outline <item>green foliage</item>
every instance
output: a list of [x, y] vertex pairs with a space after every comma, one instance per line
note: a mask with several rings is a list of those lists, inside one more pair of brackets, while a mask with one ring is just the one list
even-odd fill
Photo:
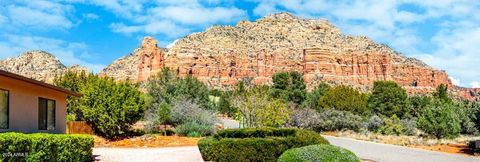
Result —
[[408, 114], [409, 109], [408, 108], [408, 96], [405, 90], [398, 85], [398, 84], [393, 81], [376, 81], [373, 88], [372, 93], [368, 100], [368, 107], [374, 111], [375, 113], [380, 114], [387, 116], [398, 115], [396, 116], [403, 117]]
[[207, 86], [195, 78], [190, 75], [184, 78], [181, 78], [176, 75], [167, 67], [164, 67], [160, 73], [150, 78], [147, 87], [148, 95], [151, 100], [149, 108], [154, 108], [156, 104], [159, 104], [163, 102], [170, 104], [174, 101], [179, 97], [184, 97], [191, 100], [194, 100], [201, 105], [202, 108], [212, 110], [213, 106], [210, 101], [209, 96], [209, 91]]
[[[95, 76], [92, 74], [86, 74], [85, 72], [77, 73], [72, 71], [68, 71], [68, 72], [61, 76], [56, 77], [54, 80], [54, 85], [79, 93], [86, 85], [87, 81], [88, 80]], [[72, 116], [76, 118], [70, 121], [79, 121], [83, 120], [83, 117], [81, 111], [79, 102], [80, 98], [69, 96], [67, 98], [67, 114], [74, 115]]]
[[171, 123], [171, 107], [168, 103], [164, 102], [157, 106], [153, 108], [148, 109], [145, 114], [146, 126], [147, 131], [152, 132], [158, 132], [158, 125], [164, 125], [164, 129], [163, 131], [166, 136], [166, 127], [165, 125]]
[[289, 117], [290, 110], [284, 100], [274, 98], [269, 95], [269, 87], [265, 86], [259, 86], [246, 90], [243, 94], [237, 95], [234, 99], [233, 104], [238, 108], [239, 112], [237, 118], [240, 119], [244, 127], [277, 127], [281, 126], [286, 123]]
[[320, 98], [318, 103], [319, 107], [326, 109], [334, 109], [344, 111], [349, 111], [358, 114], [368, 113], [367, 104], [367, 96], [356, 90], [348, 86], [341, 85], [336, 87], [330, 88], [326, 91], [325, 95]]
[[306, 99], [303, 103], [303, 107], [307, 107], [313, 109], [319, 110], [318, 102], [323, 95], [325, 95], [326, 92], [328, 88], [330, 88], [331, 87], [327, 84], [322, 82], [317, 86], [315, 88], [312, 92], [308, 93], [307, 94]]
[[85, 84], [86, 86], [83, 87], [80, 92], [83, 95], [79, 102], [81, 113], [85, 121], [92, 125], [96, 134], [109, 138], [125, 135], [130, 129], [133, 124], [142, 118], [145, 107], [145, 102], [143, 94], [138, 90], [138, 86], [127, 82], [123, 82], [117, 83], [113, 80], [108, 78], [94, 77], [90, 77]]
[[426, 133], [437, 138], [453, 138], [458, 136], [461, 130], [461, 121], [458, 113], [456, 112], [458, 108], [454, 104], [437, 99], [433, 101], [428, 107], [423, 110], [418, 118], [417, 123], [418, 128], [422, 130]]
[[124, 135], [130, 128], [132, 124], [142, 118], [145, 107], [145, 100], [142, 92], [138, 91], [138, 85], [127, 82], [122, 82], [118, 83], [111, 79], [101, 77], [91, 74], [68, 72], [68, 73], [55, 79], [55, 85], [83, 94], [81, 98], [68, 98], [68, 114], [70, 114], [69, 121], [73, 115], [75, 116], [75, 120], [80, 120], [87, 121], [93, 128], [97, 134], [108, 138]]
[[383, 119], [384, 123], [378, 130], [379, 133], [387, 135], [400, 135], [404, 133], [405, 131], [405, 129], [401, 123], [401, 121], [395, 114], [391, 116], [393, 117]]
[[448, 87], [444, 84], [440, 84], [436, 89], [436, 90], [432, 95], [434, 98], [440, 100], [444, 102], [453, 102], [451, 98], [449, 97], [448, 92]]
[[218, 101], [214, 101], [216, 109], [219, 113], [230, 116], [231, 117], [235, 116], [235, 115], [238, 111], [238, 109], [234, 106], [232, 105], [231, 101], [233, 97], [233, 91], [221, 91], [217, 90], [217, 91], [214, 95], [212, 92], [212, 96], [218, 99]]
[[427, 96], [411, 96], [410, 98], [409, 96], [410, 110], [410, 115], [413, 117], [418, 117], [419, 113], [429, 105], [432, 99], [431, 97]]
[[[71, 135], [41, 134], [43, 133], [35, 134], [9, 133], [0, 133], [0, 152], [5, 156], [0, 156], [0, 161], [10, 162], [25, 161], [71, 161], [88, 162], [92, 161], [92, 149], [94, 145], [94, 141], [93, 137], [85, 135]], [[9, 156], [6, 154], [14, 154], [16, 153], [25, 154], [26, 156]]]
[[278, 162], [334, 162], [360, 162], [360, 159], [352, 152], [346, 149], [337, 146], [329, 145], [311, 145], [307, 146], [298, 148], [294, 148], [286, 151], [279, 157]]
[[285, 101], [292, 102], [298, 104], [303, 104], [301, 103], [305, 100], [306, 94], [306, 86], [304, 82], [303, 75], [300, 73], [296, 71], [293, 71], [289, 72], [281, 72], [277, 73], [272, 77], [273, 83], [272, 92], [272, 96], [276, 97], [277, 98], [285, 99]]
[[198, 146], [204, 160], [209, 161], [269, 161], [276, 161], [279, 156], [286, 150], [313, 144], [329, 144], [328, 141], [315, 132], [296, 129], [275, 129], [271, 128], [253, 129], [245, 128], [247, 129], [229, 129], [217, 132], [217, 134], [212, 137], [202, 139], [198, 142]]
[[365, 124], [365, 128], [370, 131], [375, 132], [377, 132], [384, 124], [384, 123], [383, 119], [376, 115], [372, 115], [366, 122]]
[[212, 126], [217, 122], [216, 115], [213, 111], [203, 109], [194, 101], [182, 97], [177, 99], [173, 102], [173, 105], [171, 113], [171, 118], [172, 124], [176, 125], [180, 125], [188, 123], [196, 123], [202, 125], [214, 127]]
[[461, 103], [457, 103], [459, 108], [457, 112], [459, 115], [461, 122], [461, 133], [464, 134], [470, 134], [475, 135], [479, 134], [478, 125], [477, 126], [478, 120], [478, 116], [480, 109], [480, 105], [477, 103], [469, 101], [465, 101]]
[[175, 129], [177, 135], [193, 137], [207, 136], [212, 134], [214, 132], [214, 128], [212, 125], [208, 126], [209, 125], [204, 125], [192, 122], [188, 122], [177, 126]]
[[321, 112], [320, 113], [317, 121], [318, 121], [317, 125], [313, 127], [317, 131], [328, 131], [347, 130], [352, 130], [357, 131], [362, 127], [363, 123], [363, 119], [359, 116], [347, 111], [330, 110], [326, 110]]

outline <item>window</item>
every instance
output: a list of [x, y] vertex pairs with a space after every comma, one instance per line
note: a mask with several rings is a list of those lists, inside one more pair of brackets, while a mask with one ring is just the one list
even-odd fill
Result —
[[9, 125], [9, 91], [0, 89], [0, 129], [8, 129]]
[[39, 121], [38, 122], [39, 130], [54, 130], [55, 128], [55, 102], [56, 101], [42, 98], [39, 98], [39, 112], [38, 117]]

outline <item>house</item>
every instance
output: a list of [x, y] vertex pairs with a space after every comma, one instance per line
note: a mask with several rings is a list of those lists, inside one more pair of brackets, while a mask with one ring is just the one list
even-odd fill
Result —
[[11, 131], [15, 132], [32, 133], [40, 132], [47, 133], [65, 133], [66, 129], [66, 116], [67, 96], [75, 96], [79, 98], [80, 94], [39, 81], [1, 70], [0, 71], [0, 132], [4, 132]]

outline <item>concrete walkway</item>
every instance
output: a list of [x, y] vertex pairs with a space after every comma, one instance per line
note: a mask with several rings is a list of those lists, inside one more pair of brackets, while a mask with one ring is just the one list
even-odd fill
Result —
[[200, 153], [197, 146], [192, 146], [188, 147], [177, 147], [155, 148], [93, 148], [93, 154], [96, 160], [96, 161], [107, 162], [204, 162]]
[[480, 158], [476, 157], [438, 152], [406, 147], [385, 144], [381, 144], [372, 142], [357, 140], [346, 138], [327, 136], [322, 135], [334, 145], [342, 147], [350, 150], [358, 156], [363, 159], [367, 159], [372, 160], [378, 162], [480, 162]]

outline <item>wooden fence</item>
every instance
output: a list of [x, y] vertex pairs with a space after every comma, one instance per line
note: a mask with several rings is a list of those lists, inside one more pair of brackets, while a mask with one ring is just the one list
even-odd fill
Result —
[[66, 123], [67, 125], [67, 134], [93, 134], [93, 129], [84, 121], [71, 121]]

